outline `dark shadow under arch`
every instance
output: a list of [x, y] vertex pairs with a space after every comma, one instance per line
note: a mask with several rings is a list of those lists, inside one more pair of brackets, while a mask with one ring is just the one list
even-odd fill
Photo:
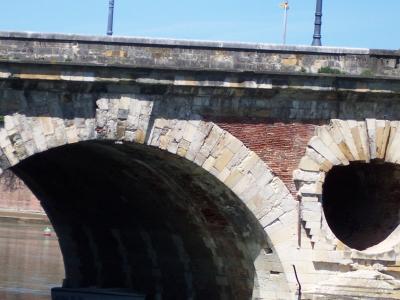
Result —
[[323, 207], [326, 219], [332, 231], [337, 237], [340, 240], [348, 246], [358, 250], [363, 250], [376, 245], [387, 239], [390, 234], [399, 226], [400, 193], [399, 189], [400, 183], [400, 165], [389, 163], [377, 160], [374, 160], [369, 163], [355, 162], [351, 162], [349, 166], [335, 166], [328, 172], [323, 187]]
[[250, 211], [227, 187], [206, 171], [186, 159], [152, 147], [135, 144], [106, 141], [89, 141], [59, 147], [29, 157], [11, 169], [25, 182], [40, 200], [55, 228], [60, 239], [60, 246], [63, 253], [66, 275], [64, 287], [79, 288], [83, 287], [132, 289], [147, 294], [151, 300], [159, 294], [164, 299], [250, 299], [253, 289], [255, 272], [253, 263], [262, 248], [267, 246], [264, 231]]

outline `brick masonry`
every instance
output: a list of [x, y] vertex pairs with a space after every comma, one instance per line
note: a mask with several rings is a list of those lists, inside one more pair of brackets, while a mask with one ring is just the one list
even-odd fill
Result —
[[0, 178], [0, 211], [8, 211], [27, 212], [44, 213], [43, 209], [40, 204], [39, 200], [34, 196], [30, 190], [18, 177], [12, 178], [12, 182], [7, 178], [7, 174], [3, 174]]
[[297, 168], [301, 158], [304, 156], [305, 147], [310, 139], [314, 134], [315, 124], [300, 123], [296, 122], [292, 123], [283, 123], [271, 121], [259, 120], [249, 120], [243, 119], [232, 121], [220, 119], [215, 122], [222, 128], [226, 130], [239, 139], [262, 159], [263, 159], [272, 170], [286, 185], [294, 196], [297, 191], [293, 181], [292, 173]]

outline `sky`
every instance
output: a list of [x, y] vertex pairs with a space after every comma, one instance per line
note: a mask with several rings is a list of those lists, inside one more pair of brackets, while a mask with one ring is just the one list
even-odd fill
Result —
[[[142, 37], [209, 40], [282, 44], [283, 11], [280, 7], [281, 0], [169, 0], [115, 0], [114, 36], [138, 36]], [[364, 48], [400, 49], [400, 0], [375, 1], [371, 0], [323, 0], [323, 13], [322, 42], [324, 46], [338, 46]], [[1, 0], [0, 31], [22, 31], [68, 33], [91, 35], [105, 35], [107, 25], [108, 5], [109, 0]], [[316, 0], [289, 0], [287, 44], [302, 45], [309, 45], [312, 41], [314, 17]]]

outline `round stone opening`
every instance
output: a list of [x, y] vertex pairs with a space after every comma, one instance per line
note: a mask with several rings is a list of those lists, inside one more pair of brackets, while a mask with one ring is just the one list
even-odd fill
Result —
[[348, 246], [358, 250], [364, 250], [380, 243], [388, 238], [399, 225], [400, 193], [400, 166], [393, 164], [376, 161], [369, 163], [352, 162], [349, 166], [335, 166], [328, 173], [323, 188], [323, 196], [322, 200], [325, 217], [331, 229], [338, 239]]

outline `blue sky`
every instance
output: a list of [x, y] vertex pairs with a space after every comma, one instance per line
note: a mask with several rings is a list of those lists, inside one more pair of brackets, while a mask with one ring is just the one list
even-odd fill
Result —
[[[158, 37], [167, 38], [213, 40], [272, 43], [281, 43], [282, 35], [283, 12], [279, 5], [281, 0], [170, 0], [115, 0], [115, 12], [114, 35]], [[324, 0], [323, 31], [323, 45], [394, 49], [400, 49], [400, 0], [375, 1], [371, 0]], [[25, 31], [105, 35], [108, 9], [108, 0], [1, 0], [0, 31]], [[311, 43], [312, 37], [315, 6], [315, 0], [289, 0], [290, 7], [288, 21], [288, 32], [287, 43], [307, 45]]]

